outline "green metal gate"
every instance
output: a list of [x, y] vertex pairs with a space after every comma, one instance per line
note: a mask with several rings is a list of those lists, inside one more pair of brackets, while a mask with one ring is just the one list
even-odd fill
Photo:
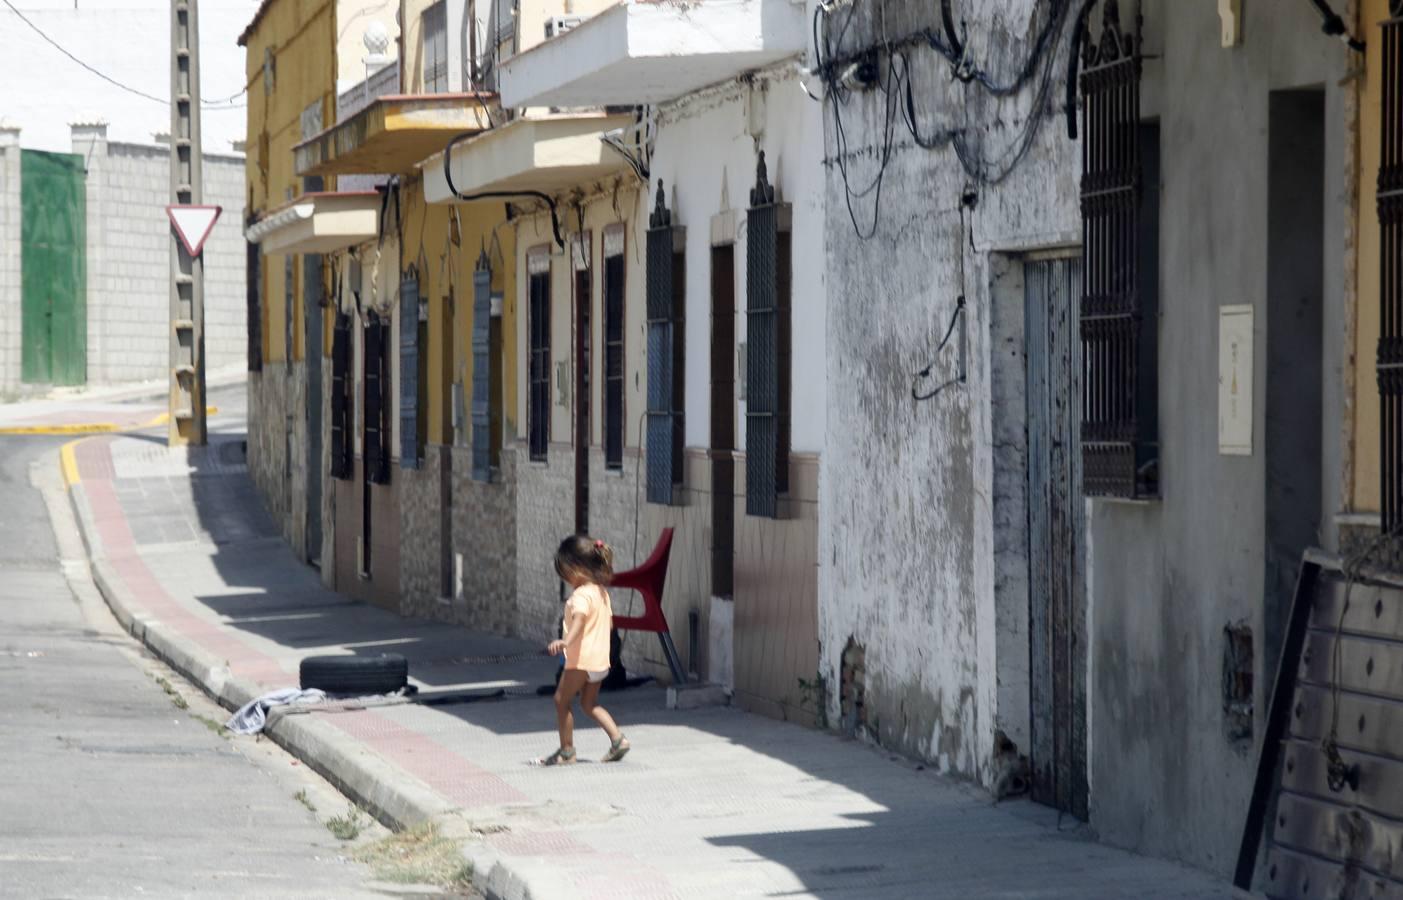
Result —
[[86, 381], [86, 359], [85, 174], [82, 156], [26, 150], [21, 155], [22, 251], [22, 346], [21, 381], [76, 386]]

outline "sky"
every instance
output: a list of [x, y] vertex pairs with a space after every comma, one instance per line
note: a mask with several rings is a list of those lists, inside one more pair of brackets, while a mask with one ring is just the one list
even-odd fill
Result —
[[[21, 128], [20, 142], [25, 148], [63, 152], [71, 150], [70, 122], [107, 121], [109, 142], [153, 143], [156, 134], [170, 131], [169, 82], [170, 0], [0, 0], [0, 123]], [[234, 141], [243, 141], [246, 128], [244, 50], [235, 43], [257, 8], [258, 0], [199, 0], [199, 15], [203, 109], [201, 119], [203, 147], [207, 153], [232, 153]], [[21, 20], [11, 6], [75, 57], [114, 80], [157, 99], [144, 98], [105, 81], [65, 56]]]

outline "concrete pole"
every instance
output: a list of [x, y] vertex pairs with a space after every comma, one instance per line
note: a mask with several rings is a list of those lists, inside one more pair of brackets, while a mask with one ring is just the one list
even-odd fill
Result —
[[[202, 257], [190, 257], [173, 228], [171, 232], [170, 349], [171, 362], [168, 445], [206, 444], [203, 274]], [[171, 203], [177, 205], [197, 205], [202, 203], [202, 158], [200, 124], [200, 80], [197, 0], [171, 0]]]

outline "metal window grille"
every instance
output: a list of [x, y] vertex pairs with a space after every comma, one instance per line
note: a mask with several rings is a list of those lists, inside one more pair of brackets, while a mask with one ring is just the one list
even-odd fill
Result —
[[402, 279], [400, 286], [399, 342], [400, 346], [400, 467], [406, 469], [419, 469], [421, 448], [419, 443], [420, 393], [420, 292], [418, 272], [411, 266]]
[[608, 253], [609, 243], [606, 237], [603, 274], [605, 351], [604, 356], [604, 439], [606, 468], [622, 469], [625, 438], [624, 385], [624, 352], [625, 258], [621, 246], [616, 253]]
[[1381, 409], [1381, 505], [1383, 530], [1388, 533], [1403, 525], [1403, 88], [1403, 2], [1390, 2], [1390, 17], [1382, 23], [1383, 86], [1381, 159], [1377, 185], [1377, 205], [1381, 231], [1381, 282], [1380, 335], [1377, 348], [1376, 370]]
[[[260, 247], [253, 243], [246, 243], [246, 283], [248, 372], [261, 372], [263, 360], [262, 355], [262, 317], [260, 296], [261, 278], [261, 262]], [[250, 218], [250, 224], [255, 220]]]
[[530, 352], [529, 371], [530, 390], [529, 401], [529, 455], [532, 460], [543, 461], [547, 459], [549, 438], [550, 400], [551, 335], [550, 322], [550, 274], [548, 269], [543, 272], [534, 272], [529, 275], [529, 311]]
[[1092, 42], [1089, 32], [1082, 49], [1084, 69], [1080, 82], [1084, 130], [1081, 196], [1085, 260], [1080, 322], [1083, 371], [1082, 428], [1084, 491], [1089, 496], [1142, 498], [1158, 496], [1156, 307], [1158, 270], [1157, 129], [1140, 123], [1139, 90], [1142, 66], [1139, 27], [1133, 36], [1121, 30], [1117, 0], [1106, 0], [1100, 41]]
[[423, 67], [425, 93], [442, 93], [449, 91], [448, 78], [448, 54], [446, 2], [441, 0], [425, 10], [422, 15]]
[[490, 480], [492, 464], [491, 421], [491, 273], [489, 260], [484, 250], [479, 258], [473, 279], [474, 289], [472, 347], [473, 370], [471, 417], [472, 472], [474, 480], [485, 482]]
[[373, 312], [365, 329], [363, 388], [364, 392], [363, 453], [367, 481], [384, 485], [390, 481], [389, 417], [388, 390], [389, 338], [390, 328]]
[[790, 283], [789, 235], [781, 230], [781, 206], [775, 202], [775, 189], [768, 181], [764, 153], [760, 152], [757, 164], [757, 182], [751, 193], [751, 203], [747, 220], [747, 314], [746, 503], [747, 515], [777, 517], [779, 495], [788, 490], [790, 359], [791, 354], [789, 301]]
[[346, 479], [352, 475], [353, 444], [350, 423], [350, 402], [351, 383], [349, 368], [352, 340], [350, 315], [338, 312], [333, 326], [332, 347], [332, 372], [330, 402], [330, 469], [333, 478]]
[[660, 180], [646, 240], [646, 300], [648, 376], [645, 451], [647, 499], [650, 503], [669, 504], [674, 503], [674, 488], [683, 482], [685, 366], [684, 344], [685, 336], [685, 258], [682, 248], [682, 231], [672, 225], [671, 211], [666, 208], [663, 185]]

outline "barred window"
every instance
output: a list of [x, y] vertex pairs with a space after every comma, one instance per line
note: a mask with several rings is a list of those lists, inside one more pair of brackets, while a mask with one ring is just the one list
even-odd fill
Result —
[[676, 499], [675, 489], [683, 483], [685, 380], [685, 271], [684, 230], [673, 226], [671, 212], [666, 206], [663, 186], [660, 180], [647, 237], [647, 273], [646, 294], [648, 385], [646, 420], [646, 489], [648, 502], [671, 505]]
[[363, 457], [367, 481], [386, 485], [390, 480], [390, 453], [389, 388], [388, 368], [390, 359], [389, 346], [390, 327], [376, 313], [371, 313], [369, 323], [365, 326], [363, 388], [364, 392]]
[[621, 227], [604, 232], [603, 286], [604, 372], [604, 444], [606, 469], [622, 469], [625, 440], [625, 275], [624, 232]]
[[791, 243], [788, 206], [776, 203], [774, 187], [768, 182], [764, 152], [759, 153], [756, 182], [747, 219], [747, 310], [746, 510], [750, 516], [777, 517], [779, 496], [789, 490], [789, 466], [792, 377], [791, 317]]
[[531, 257], [528, 271], [529, 293], [528, 322], [530, 340], [529, 347], [529, 403], [528, 407], [529, 457], [535, 461], [545, 461], [548, 455], [550, 406], [551, 333], [550, 322], [550, 266], [548, 254], [539, 254]]
[[1090, 497], [1151, 498], [1159, 495], [1157, 315], [1158, 303], [1159, 130], [1157, 124], [1141, 122], [1139, 96], [1142, 63], [1139, 36], [1122, 32], [1116, 0], [1108, 0], [1103, 15], [1101, 39], [1094, 43], [1088, 37], [1082, 49], [1084, 68], [1080, 81], [1084, 130], [1081, 196], [1085, 259], [1080, 317], [1083, 371], [1082, 455], [1084, 492]]
[[330, 470], [333, 478], [348, 479], [352, 474], [353, 452], [352, 430], [350, 421], [351, 395], [350, 361], [352, 340], [350, 316], [338, 311], [334, 322], [332, 338], [332, 371], [330, 399]]

